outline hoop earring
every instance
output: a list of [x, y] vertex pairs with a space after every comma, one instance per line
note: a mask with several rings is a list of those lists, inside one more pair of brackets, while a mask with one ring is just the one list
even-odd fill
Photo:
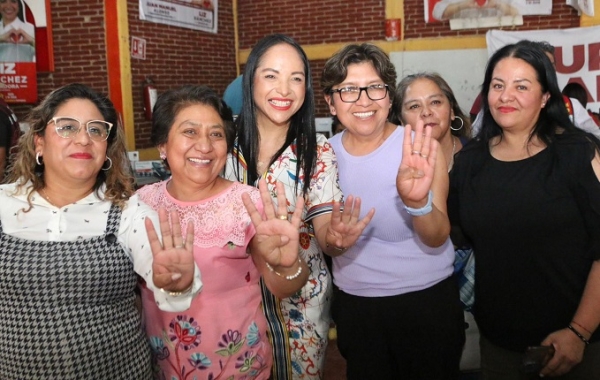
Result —
[[102, 168], [103, 171], [107, 171], [112, 168], [112, 160], [108, 157], [106, 157], [106, 160], [109, 162], [109, 166], [106, 168], [104, 168], [104, 164]]
[[450, 129], [453, 131], [457, 131], [461, 130], [464, 126], [464, 121], [461, 117], [457, 116], [455, 116], [455, 119], [459, 119], [461, 122], [461, 126], [457, 128], [453, 128], [452, 125], [452, 123], [450, 123]]
[[43, 164], [44, 163], [40, 162], [40, 159], [42, 156], [40, 152], [36, 152], [36, 155], [35, 160], [37, 165], [42, 166]]

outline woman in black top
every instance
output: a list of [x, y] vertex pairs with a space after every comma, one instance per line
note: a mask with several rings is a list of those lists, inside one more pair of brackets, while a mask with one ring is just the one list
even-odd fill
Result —
[[477, 137], [456, 155], [450, 181], [449, 210], [453, 228], [460, 230], [476, 251], [475, 300], [474, 313], [481, 332], [482, 369], [486, 379], [519, 379], [521, 359], [528, 346], [553, 346], [555, 353], [538, 374], [546, 376], [562, 376], [566, 379], [600, 379], [600, 333], [596, 332], [600, 318], [600, 141], [578, 129], [569, 121], [551, 62], [537, 45], [527, 40], [499, 49], [489, 60], [482, 89], [484, 113], [482, 129]]

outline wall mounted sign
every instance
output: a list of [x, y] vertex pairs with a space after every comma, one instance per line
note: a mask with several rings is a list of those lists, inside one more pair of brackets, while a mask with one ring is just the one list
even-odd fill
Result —
[[139, 0], [139, 18], [143, 20], [186, 28], [204, 31], [213, 33], [217, 33], [218, 15], [218, 0]]
[[5, 0], [0, 8], [0, 96], [10, 103], [34, 103], [38, 100], [37, 87], [37, 70], [48, 71], [53, 68], [51, 37], [49, 23], [49, 0], [42, 1], [28, 0]]
[[425, 21], [428, 23], [434, 23], [446, 20], [450, 20], [450, 30], [480, 28], [491, 28], [500, 26], [519, 25], [523, 24], [522, 16], [527, 15], [550, 15], [552, 12], [552, 0], [440, 0], [424, 0], [425, 12]]

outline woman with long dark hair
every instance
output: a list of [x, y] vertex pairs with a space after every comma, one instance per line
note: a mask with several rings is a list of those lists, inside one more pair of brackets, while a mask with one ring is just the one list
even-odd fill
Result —
[[[489, 60], [482, 87], [483, 109], [482, 129], [476, 138], [457, 154], [450, 178], [449, 210], [453, 231], [461, 232], [472, 245], [476, 256], [474, 314], [481, 333], [482, 370], [485, 379], [516, 379], [522, 370], [531, 370], [534, 376], [558, 376], [562, 379], [600, 379], [600, 334], [596, 330], [600, 321], [600, 178], [600, 142], [593, 136], [575, 127], [569, 118], [551, 61], [539, 46], [528, 40], [498, 49]], [[544, 346], [548, 356], [535, 365], [521, 369], [528, 346]]]
[[324, 261], [323, 252], [332, 256], [344, 253], [355, 241], [369, 221], [374, 211], [369, 212], [363, 220], [357, 220], [361, 201], [350, 196], [346, 199], [344, 213], [340, 212], [341, 191], [339, 187], [335, 155], [325, 136], [315, 133], [314, 110], [314, 98], [310, 67], [306, 55], [298, 43], [288, 36], [276, 34], [265, 37], [256, 44], [249, 56], [243, 76], [243, 107], [237, 122], [237, 141], [226, 171], [226, 177], [248, 184], [256, 184], [259, 178], [264, 178], [275, 198], [274, 186], [277, 181], [285, 183], [286, 199], [276, 198], [276, 202], [286, 202], [290, 210], [294, 210], [296, 196], [301, 195], [305, 201], [300, 232], [299, 254], [307, 262], [310, 272], [307, 284], [294, 296], [282, 299], [275, 297], [263, 287], [263, 306], [269, 322], [274, 352], [273, 378], [278, 379], [319, 379], [323, 377], [324, 358], [330, 321], [329, 310], [331, 298], [331, 276]]

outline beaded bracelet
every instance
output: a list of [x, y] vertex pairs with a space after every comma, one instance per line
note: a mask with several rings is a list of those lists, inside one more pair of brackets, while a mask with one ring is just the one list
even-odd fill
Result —
[[428, 214], [432, 211], [432, 203], [433, 193], [431, 189], [428, 194], [428, 197], [426, 205], [420, 208], [412, 208], [405, 205], [404, 207], [408, 214], [412, 216], [422, 216]]
[[267, 262], [265, 260], [265, 263], [267, 267], [270, 271], [274, 273], [278, 276], [286, 279], [290, 281], [293, 280], [298, 277], [302, 272], [302, 268], [301, 261], [302, 260], [298, 259], [299, 267], [297, 271], [297, 272], [292, 275], [289, 275], [285, 276], [274, 270], [271, 265]]
[[580, 333], [570, 324], [568, 325], [568, 329], [572, 331], [575, 335], [587, 345], [589, 345], [589, 340], [587, 339]]
[[193, 282], [192, 280], [192, 284], [187, 288], [181, 291], [177, 291], [175, 292], [166, 290], [162, 288], [159, 288], [159, 290], [163, 293], [168, 295], [172, 297], [176, 297], [181, 296], [188, 293], [192, 290], [193, 286]]

